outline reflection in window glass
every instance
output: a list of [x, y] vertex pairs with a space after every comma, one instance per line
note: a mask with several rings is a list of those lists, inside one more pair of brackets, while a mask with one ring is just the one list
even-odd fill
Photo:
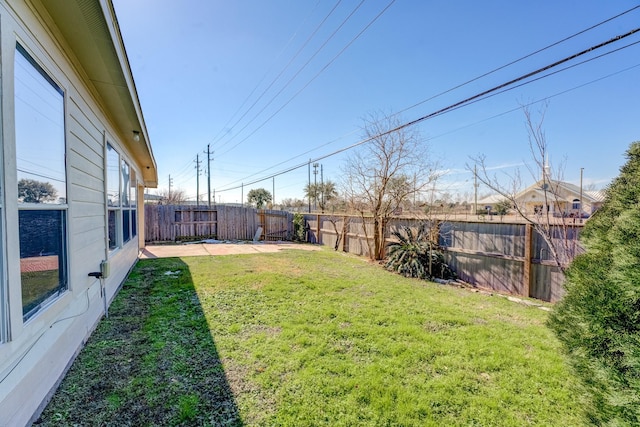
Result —
[[137, 224], [136, 211], [135, 209], [131, 211], [131, 221], [132, 237], [135, 237], [137, 234]]
[[18, 188], [18, 201], [26, 203], [66, 204], [65, 148], [63, 92], [18, 44], [15, 59], [15, 123]]
[[21, 46], [17, 45], [14, 64], [15, 88], [15, 130], [19, 212], [18, 218], [20, 251], [20, 264], [23, 317], [26, 320], [67, 289], [66, 244], [66, 205], [67, 201], [65, 159], [64, 102], [63, 92]]
[[137, 184], [135, 172], [128, 162], [109, 144], [107, 146], [107, 182], [108, 204], [108, 217], [109, 249], [114, 250], [131, 240], [137, 234], [136, 213], [136, 194]]
[[117, 241], [116, 226], [117, 223], [116, 218], [116, 210], [108, 210], [108, 244], [109, 250], [114, 250], [118, 245]]
[[120, 206], [120, 187], [119, 178], [120, 174], [119, 169], [119, 155], [109, 143], [107, 146], [107, 197], [109, 206]]
[[61, 210], [19, 210], [20, 245], [20, 264], [22, 291], [23, 315], [27, 319], [42, 306], [59, 295], [62, 291], [66, 290], [66, 278], [65, 211]]
[[131, 237], [130, 228], [130, 210], [125, 210], [122, 212], [123, 224], [122, 228], [123, 230], [123, 242], [126, 242], [125, 243], [129, 241]]
[[136, 206], [137, 196], [137, 183], [135, 171], [131, 168], [130, 175], [130, 200], [131, 206], [135, 207]]
[[136, 214], [137, 204], [137, 183], [135, 171], [131, 168], [131, 186], [130, 190], [131, 197], [130, 195], [131, 217], [131, 236], [134, 237], [137, 235], [137, 218]]
[[121, 163], [121, 171], [122, 175], [121, 184], [122, 204], [125, 208], [129, 206], [130, 180], [129, 169], [129, 165], [123, 160]]

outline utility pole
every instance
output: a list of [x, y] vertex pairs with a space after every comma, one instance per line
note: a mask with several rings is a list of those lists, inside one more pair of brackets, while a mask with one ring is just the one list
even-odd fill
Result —
[[211, 161], [213, 160], [211, 157], [212, 152], [210, 150], [210, 144], [208, 144], [206, 153], [207, 155], [207, 167], [208, 189], [208, 206], [210, 209], [211, 205]]
[[477, 172], [477, 165], [474, 165], [474, 211], [473, 215], [477, 215], [478, 208], [477, 207], [478, 189], [479, 183], [478, 185]]
[[199, 206], [200, 197], [199, 196], [199, 183], [200, 171], [200, 167], [199, 154], [197, 154], [196, 157], [195, 164], [196, 162], [197, 180], [197, 192], [196, 190], [197, 196], [196, 194], [197, 202], [197, 206]]
[[276, 176], [272, 177], [272, 207], [276, 206], [275, 205], [275, 177]]
[[324, 165], [320, 164], [321, 185], [321, 205], [322, 213], [324, 213], [325, 200], [325, 196], [324, 192], [325, 192], [323, 177], [323, 166]]
[[171, 177], [170, 173], [168, 179], [168, 198], [170, 202], [171, 200], [171, 191], [173, 180]]
[[582, 207], [583, 199], [583, 173], [584, 169], [582, 166], [580, 169], [580, 192], [579, 219], [580, 217], [579, 222], [581, 223], [583, 222], [582, 215], [583, 205]]
[[244, 204], [244, 185], [245, 184], [241, 183], [241, 205], [243, 208]]
[[317, 162], [313, 164], [314, 172], [314, 210], [317, 210], [317, 173], [318, 173], [317, 169], [319, 165]]
[[308, 166], [308, 213], [312, 212], [311, 211], [311, 196], [310, 177], [311, 173], [310, 171], [311, 163], [311, 159], [309, 159]]

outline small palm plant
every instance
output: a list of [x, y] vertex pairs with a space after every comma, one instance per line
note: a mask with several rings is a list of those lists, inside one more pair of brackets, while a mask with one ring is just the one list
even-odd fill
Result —
[[415, 234], [411, 227], [405, 226], [391, 233], [397, 240], [388, 244], [387, 251], [388, 255], [385, 266], [388, 270], [393, 271], [406, 277], [425, 279], [436, 277], [448, 279], [455, 277], [455, 274], [444, 261], [444, 257], [436, 249], [438, 244], [431, 241], [429, 230], [424, 222], [418, 228]]

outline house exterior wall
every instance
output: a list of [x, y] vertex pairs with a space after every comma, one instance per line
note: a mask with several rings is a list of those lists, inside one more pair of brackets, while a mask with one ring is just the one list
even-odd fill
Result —
[[[43, 10], [38, 0], [0, 0], [0, 97], [1, 153], [4, 167], [0, 173], [2, 200], [0, 212], [0, 328], [0, 426], [18, 426], [28, 424], [39, 412], [69, 365], [103, 315], [103, 300], [100, 280], [87, 275], [100, 269], [101, 261], [108, 260], [111, 274], [104, 281], [107, 301], [111, 301], [128, 273], [136, 261], [140, 245], [144, 243], [144, 237], [137, 235], [114, 250], [108, 250], [106, 175], [106, 143], [110, 143], [129, 165], [137, 178], [142, 176], [142, 165], [135, 161], [124, 138], [119, 136], [110, 114], [97, 97], [86, 77], [72, 59], [73, 54], [46, 16], [38, 12]], [[64, 92], [64, 111], [67, 205], [66, 230], [68, 289], [30, 318], [23, 320], [18, 225], [14, 84], [14, 57], [18, 41]], [[143, 231], [143, 209], [137, 209], [138, 235]], [[142, 185], [136, 184], [137, 194], [142, 195]], [[137, 204], [141, 205], [142, 198], [138, 195]]]

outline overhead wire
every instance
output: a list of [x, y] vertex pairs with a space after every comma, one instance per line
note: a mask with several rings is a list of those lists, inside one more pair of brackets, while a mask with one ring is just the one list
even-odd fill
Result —
[[[579, 62], [543, 75], [538, 77], [504, 89], [488, 94], [463, 105], [465, 106], [479, 102], [506, 92], [540, 80], [570, 69], [604, 57], [630, 47], [636, 45], [640, 44], [640, 40], [635, 42], [634, 42], [613, 50]], [[452, 111], [462, 107], [461, 105], [448, 111]]]
[[[320, 29], [334, 12], [340, 4], [342, 0], [338, 0], [330, 11], [316, 27], [312, 33], [307, 38], [285, 66], [281, 70], [266, 88], [262, 92], [257, 98], [234, 124], [229, 129], [227, 133], [231, 131], [255, 106], [271, 88], [280, 78], [289, 67], [306, 47], [315, 36]], [[257, 89], [267, 75], [266, 72], [261, 80], [255, 87], [232, 117], [234, 117], [246, 103]], [[228, 125], [232, 119], [230, 119], [223, 127], [223, 131]], [[295, 32], [294, 34], [285, 48], [289, 45], [290, 41], [295, 37]], [[212, 143], [218, 142], [217, 136]]]
[[[490, 75], [533, 56], [565, 42], [605, 24], [621, 17], [635, 10], [640, 8], [640, 5], [633, 7], [570, 35], [562, 39], [531, 52], [521, 57], [464, 82], [403, 109], [389, 116], [394, 117], [419, 106], [423, 104]], [[331, 141], [306, 151], [289, 159], [285, 160], [267, 168], [243, 178], [244, 179], [249, 178], [300, 157], [332, 143], [337, 139]], [[358, 131], [354, 130], [343, 136], [343, 137]], [[237, 180], [230, 183], [240, 182], [242, 180]], [[246, 139], [254, 134], [259, 128], [250, 135]]]
[[451, 92], [511, 66], [563, 43], [605, 24], [621, 17], [637, 9], [640, 9], [640, 5], [636, 5], [636, 6], [626, 10], [612, 17], [606, 19], [568, 36], [564, 38], [532, 52], [505, 64], [480, 75], [432, 96], [401, 110], [396, 113], [398, 115]]
[[252, 136], [288, 105], [292, 101], [325, 71], [372, 25], [391, 7], [396, 0], [391, 0], [384, 9], [377, 14], [358, 34], [354, 37], [322, 68], [301, 88], [296, 92], [279, 108], [248, 135], [229, 149], [222, 153], [221, 155], [228, 153], [242, 143]]
[[[436, 139], [459, 131], [502, 116], [506, 115], [519, 110], [523, 107], [534, 105], [538, 103], [544, 102], [554, 98], [606, 79], [633, 69], [640, 67], [640, 63], [636, 64], [598, 78], [556, 93], [534, 101], [531, 101], [527, 103], [492, 116], [483, 119], [457, 128], [453, 130], [441, 133], [427, 139], [429, 140]], [[637, 42], [633, 44], [640, 43]]]
[[[533, 56], [585, 33], [607, 23], [612, 21], [640, 8], [639, 4], [618, 14], [597, 23], [546, 46], [536, 50], [519, 58], [464, 82], [403, 109], [390, 116], [398, 115], [417, 107], [427, 102], [474, 82]], [[316, 150], [331, 144], [357, 131], [356, 129], [340, 137], [310, 149], [302, 153], [245, 177], [243, 180], [259, 174], [296, 159]], [[265, 122], [247, 137], [239, 142], [243, 142], [249, 137], [267, 123]], [[237, 180], [230, 183], [240, 182], [242, 180]], [[182, 167], [183, 172], [187, 167]], [[268, 179], [272, 176], [270, 176], [263, 179]], [[221, 154], [226, 154], [229, 150]], [[302, 165], [306, 165], [305, 161]], [[292, 100], [291, 98], [287, 103]]]
[[[258, 98], [249, 108], [232, 126], [229, 131], [239, 123], [280, 77], [305, 48], [328, 19], [340, 4], [342, 0], [338, 0], [337, 2], [330, 11], [316, 27], [312, 33], [280, 72]], [[268, 71], [257, 84], [238, 109], [226, 123], [214, 139], [213, 143], [217, 142], [217, 137], [228, 125], [235, 116], [247, 102], [265, 78], [268, 73]], [[185, 167], [184, 165], [175, 176], [183, 176], [188, 172], [188, 168], [195, 159], [194, 157]], [[302, 24], [291, 37], [279, 55], [286, 50], [286, 49], [291, 42], [302, 25]], [[305, 20], [310, 16], [310, 13]], [[319, 0], [316, 7], [320, 2]]]
[[[497, 91], [562, 64], [593, 51], [623, 39], [639, 32], [640, 28], [636, 28], [628, 32], [617, 36], [547, 65], [469, 97], [455, 103], [413, 120], [402, 124], [379, 134], [369, 137], [330, 153], [311, 160], [309, 162], [316, 162], [352, 149], [372, 140], [392, 133], [417, 124], [421, 122], [459, 108], [492, 93]], [[229, 191], [243, 187], [245, 185], [251, 185], [292, 171], [305, 166], [309, 163], [305, 162], [286, 169], [280, 172], [248, 183], [244, 183], [240, 186], [231, 187], [217, 190], [219, 192]], [[636, 42], [623, 47], [626, 48], [636, 44]]]
[[[351, 12], [329, 36], [322, 44], [285, 84], [247, 123], [235, 134], [227, 141], [217, 148], [222, 148], [233, 140], [260, 116], [282, 93], [300, 74], [311, 62], [326, 46], [333, 38], [353, 16], [366, 0], [361, 0]], [[258, 130], [254, 130], [250, 135], [237, 143], [220, 155], [225, 154], [233, 149], [246, 140]], [[261, 125], [257, 128], [259, 129], [292, 100], [288, 100], [284, 105], [273, 114]], [[304, 86], [302, 90], [298, 91], [294, 96], [294, 98], [312, 82], [317, 77], [315, 77]], [[325, 66], [320, 72], [324, 71], [327, 67]], [[370, 27], [368, 24], [366, 28]], [[392, 3], [396, 0], [392, 0]], [[351, 41], [348, 45], [352, 43]]]
[[[534, 105], [589, 85], [632, 69], [640, 67], [640, 63], [590, 81], [543, 98], [528, 103], [495, 115], [448, 132], [443, 133], [433, 137], [427, 138], [427, 140], [432, 140], [478, 124], [519, 110], [524, 106]], [[245, 182], [240, 186], [215, 190], [219, 193], [238, 189], [244, 186], [248, 186], [283, 175], [306, 166], [310, 163], [314, 163], [342, 153], [370, 141], [372, 139], [367, 139], [329, 153], [309, 160], [286, 169], [274, 174], [255, 180], [249, 182]], [[372, 137], [375, 138], [383, 134]]]

